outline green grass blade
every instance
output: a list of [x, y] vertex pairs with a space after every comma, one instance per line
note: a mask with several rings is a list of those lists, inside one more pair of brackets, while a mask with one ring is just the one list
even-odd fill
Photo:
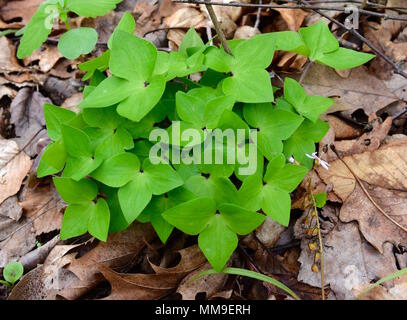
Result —
[[[279, 281], [270, 277], [256, 272], [238, 268], [225, 268], [221, 273], [232, 275], [237, 275], [246, 277], [254, 279], [272, 284], [274, 286], [279, 288], [287, 293], [296, 300], [300, 300], [300, 298], [289, 288], [285, 285]], [[211, 269], [202, 272], [191, 280], [193, 281], [205, 276], [217, 274], [219, 273], [212, 269]]]
[[399, 270], [392, 274], [390, 274], [382, 278], [375, 283], [371, 285], [366, 289], [360, 293], [357, 297], [357, 299], [360, 299], [373, 289], [377, 287], [383, 283], [389, 281], [407, 274], [407, 268], [406, 268]]

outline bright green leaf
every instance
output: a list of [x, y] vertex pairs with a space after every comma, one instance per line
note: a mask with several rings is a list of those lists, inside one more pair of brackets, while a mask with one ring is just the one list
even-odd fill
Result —
[[69, 204], [75, 204], [83, 202], [88, 202], [93, 200], [96, 198], [98, 191], [97, 185], [92, 181], [85, 179], [79, 181], [75, 181], [69, 178], [55, 177], [53, 181], [58, 192], [63, 200]]
[[91, 28], [84, 27], [80, 27], [68, 31], [62, 35], [60, 39], [58, 44], [58, 48], [61, 53], [64, 57], [68, 59], [73, 60], [77, 59], [81, 55], [90, 53], [94, 48], [96, 44], [98, 39], [98, 35], [95, 29]]
[[129, 182], [139, 174], [140, 167], [140, 163], [138, 157], [131, 153], [124, 153], [112, 157], [108, 159], [97, 169], [92, 173], [92, 177], [97, 180], [111, 187], [121, 187], [125, 185]]
[[238, 243], [238, 237], [234, 232], [230, 230], [221, 215], [214, 215], [207, 228], [199, 234], [198, 243], [200, 248], [211, 265], [216, 271], [221, 271], [237, 247]]

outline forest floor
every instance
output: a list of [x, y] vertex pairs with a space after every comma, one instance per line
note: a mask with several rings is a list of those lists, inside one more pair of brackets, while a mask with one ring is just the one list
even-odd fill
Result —
[[[281, 78], [287, 75], [301, 80], [308, 93], [334, 98], [336, 103], [322, 118], [331, 124], [331, 129], [319, 145], [319, 156], [329, 163], [329, 171], [317, 164], [293, 194], [292, 219], [289, 227], [285, 228], [269, 219], [253, 233], [241, 239], [237, 250], [228, 264], [266, 274], [284, 283], [302, 299], [317, 300], [322, 298], [320, 267], [315, 270], [316, 253], [310, 249], [318, 239], [310, 205], [310, 193], [328, 192], [327, 203], [319, 212], [324, 256], [324, 291], [327, 299], [354, 299], [372, 282], [407, 267], [407, 196], [407, 128], [406, 121], [407, 79], [395, 72], [395, 67], [379, 56], [365, 66], [345, 72], [340, 72], [321, 65], [308, 65], [306, 57], [291, 53], [277, 53], [272, 64], [274, 75], [273, 84], [282, 88]], [[0, 299], [262, 299], [281, 300], [290, 298], [272, 285], [241, 277], [219, 274], [188, 281], [209, 266], [196, 244], [196, 238], [175, 232], [164, 247], [149, 226], [136, 224], [124, 232], [112, 235], [106, 243], [85, 236], [68, 241], [60, 241], [59, 232], [65, 205], [56, 192], [51, 179], [37, 179], [35, 174], [41, 152], [49, 144], [42, 107], [46, 101], [75, 111], [85, 83], [81, 81], [83, 74], [77, 67], [85, 58], [72, 62], [62, 57], [57, 48], [57, 41], [65, 26], [61, 24], [53, 32], [49, 40], [29, 58], [18, 60], [15, 53], [20, 40], [12, 35], [0, 36], [0, 270], [10, 261], [18, 260], [24, 265], [25, 277], [12, 289], [0, 285]], [[92, 26], [100, 33], [97, 48], [90, 56], [97, 56], [105, 50], [108, 38], [125, 11], [130, 11], [137, 21], [136, 34], [151, 40], [159, 49], [176, 50], [189, 27], [195, 28], [206, 42], [213, 32], [204, 5], [173, 3], [169, 0], [125, 0], [109, 16], [93, 19], [73, 18], [74, 26]], [[248, 38], [258, 33], [291, 30], [295, 31], [322, 18], [315, 10], [278, 8], [266, 9], [215, 6], [215, 10], [227, 38]], [[388, 19], [378, 16], [360, 15], [359, 31], [402, 71], [407, 57], [407, 21]], [[26, 25], [42, 0], [0, 1], [0, 30], [19, 29]], [[375, 288], [363, 299], [407, 299], [407, 278], [400, 277]], [[403, 0], [373, 1], [365, 10], [407, 18], [407, 1]], [[340, 29], [329, 20], [325, 19], [343, 46], [371, 53], [371, 48], [350, 33]], [[347, 13], [325, 10], [330, 18], [344, 22]], [[324, 6], [344, 6], [327, 0]]]

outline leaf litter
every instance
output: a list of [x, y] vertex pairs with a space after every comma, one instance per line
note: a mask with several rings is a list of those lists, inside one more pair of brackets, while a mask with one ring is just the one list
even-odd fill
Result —
[[[58, 104], [71, 109], [81, 98], [81, 72], [76, 65], [83, 61], [70, 62], [59, 55], [55, 41], [48, 42], [30, 58], [20, 61], [16, 58], [16, 37], [0, 37], [0, 123], [2, 136], [0, 143], [0, 270], [9, 260], [20, 260], [27, 267], [25, 275], [9, 295], [9, 299], [157, 299], [178, 295], [183, 299], [211, 298], [232, 299], [250, 298], [287, 299], [286, 295], [269, 285], [235, 276], [219, 275], [207, 276], [191, 282], [197, 274], [210, 268], [192, 239], [181, 241], [179, 248], [159, 246], [153, 230], [146, 225], [135, 224], [129, 229], [111, 236], [105, 243], [86, 237], [67, 242], [59, 240], [58, 234], [65, 205], [48, 179], [37, 180], [34, 174], [38, 156], [49, 141], [46, 135], [42, 106], [45, 102]], [[407, 145], [405, 116], [391, 119], [405, 108], [407, 81], [394, 73], [379, 57], [367, 66], [344, 73], [319, 65], [312, 65], [306, 72], [303, 83], [309, 94], [331, 97], [337, 102], [324, 116], [332, 127], [320, 145], [319, 156], [330, 164], [329, 171], [317, 166], [310, 174], [313, 193], [328, 192], [328, 202], [320, 212], [325, 259], [325, 283], [330, 299], [354, 299], [368, 285], [406, 265], [406, 233], [379, 210], [378, 206], [400, 225], [407, 227], [406, 212], [407, 163], [405, 157]], [[240, 249], [228, 264], [264, 273], [283, 282], [305, 299], [320, 299], [320, 273], [313, 272], [314, 256], [309, 250], [310, 239], [304, 234], [301, 225], [303, 211], [307, 212], [307, 187], [304, 182], [294, 194], [291, 225], [286, 229], [268, 219], [253, 234], [242, 239]], [[195, 27], [206, 41], [211, 38], [212, 25], [204, 6], [140, 0], [124, 2], [106, 18], [74, 20], [77, 27], [95, 26], [101, 36], [95, 54], [101, 53], [111, 31], [126, 9], [131, 11], [137, 22], [136, 32], [151, 39], [159, 47], [177, 49], [188, 27]], [[320, 17], [316, 13], [285, 9], [256, 11], [230, 7], [215, 7], [228, 38], [248, 38], [259, 32], [294, 30], [311, 24]], [[387, 20], [371, 19], [362, 24], [366, 36], [397, 62], [405, 62], [407, 38], [405, 24]], [[7, 1], [0, 9], [0, 29], [21, 28], [27, 23], [41, 1]], [[407, 278], [401, 277], [376, 287], [364, 299], [406, 299]], [[306, 65], [304, 57], [291, 53], [277, 54], [273, 63], [275, 71], [300, 75]], [[403, 1], [388, 1], [388, 5], [407, 7]], [[340, 158], [329, 148], [334, 144]], [[331, 17], [338, 17], [336, 11], [328, 12]], [[150, 261], [147, 257], [152, 251], [155, 258]], [[57, 39], [59, 35], [56, 31], [50, 38]], [[275, 77], [276, 85], [283, 85]], [[353, 41], [345, 35], [345, 41]]]

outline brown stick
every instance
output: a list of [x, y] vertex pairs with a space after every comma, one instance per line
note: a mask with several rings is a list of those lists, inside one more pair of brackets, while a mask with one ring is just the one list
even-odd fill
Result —
[[218, 36], [224, 49], [228, 54], [233, 55], [228, 45], [225, 35], [222, 30], [221, 26], [218, 20], [213, 8], [211, 4], [208, 4], [212, 1], [207, 1], [205, 4], [207, 10], [211, 19]]

